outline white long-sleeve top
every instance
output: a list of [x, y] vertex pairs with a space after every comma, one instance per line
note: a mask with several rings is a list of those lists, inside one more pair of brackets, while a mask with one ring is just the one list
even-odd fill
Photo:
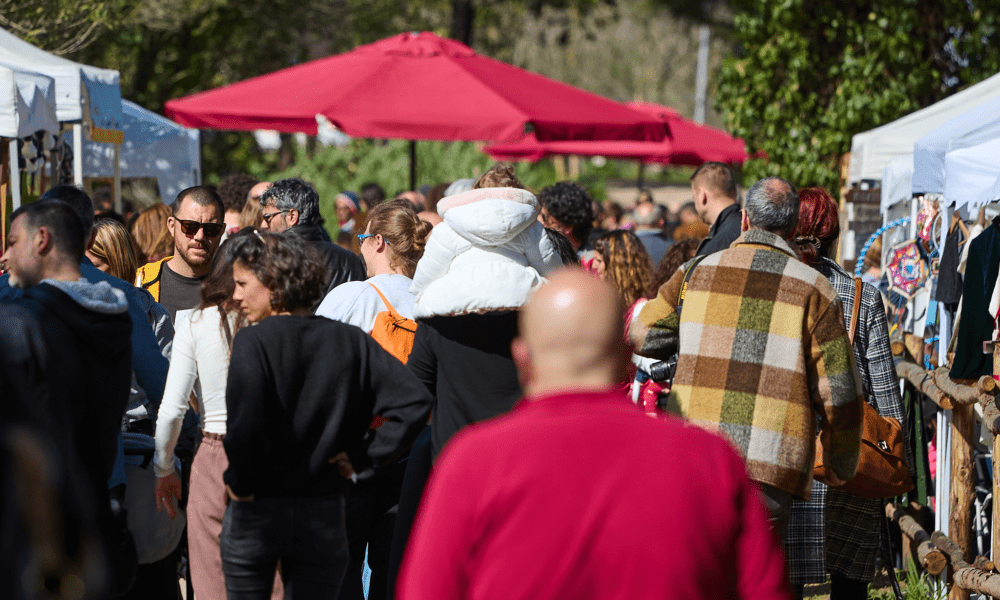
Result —
[[[155, 471], [158, 478], [174, 473], [174, 450], [179, 437], [192, 390], [197, 395], [202, 429], [220, 435], [226, 434], [226, 386], [230, 357], [229, 346], [221, 326], [221, 317], [217, 307], [178, 311], [171, 358], [162, 401], [159, 410], [155, 434]], [[230, 327], [234, 325], [235, 315], [231, 315]]]

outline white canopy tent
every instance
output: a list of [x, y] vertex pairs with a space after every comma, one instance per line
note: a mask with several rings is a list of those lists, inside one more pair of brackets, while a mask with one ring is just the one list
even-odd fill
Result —
[[11, 191], [14, 209], [20, 206], [20, 181], [16, 174], [18, 146], [17, 139], [27, 137], [38, 131], [46, 131], [58, 136], [59, 126], [56, 115], [55, 90], [55, 83], [52, 78], [44, 75], [0, 66], [0, 137], [11, 139], [8, 149], [11, 167]]
[[[121, 177], [156, 177], [161, 199], [168, 204], [185, 188], [201, 184], [200, 131], [186, 128], [125, 99], [122, 103], [124, 118], [124, 138], [118, 163]], [[115, 158], [113, 148], [105, 144], [85, 140], [82, 154], [85, 177], [112, 177], [115, 169]]]
[[[121, 144], [123, 121], [119, 80], [119, 72], [80, 64], [44, 51], [22, 40], [5, 30], [0, 29], [0, 65], [15, 69], [26, 70], [47, 75], [55, 80], [56, 90], [56, 116], [60, 122], [73, 122], [73, 136], [77, 146], [81, 145], [85, 126], [87, 139], [106, 143]], [[74, 183], [82, 184], [82, 160], [74, 156]]]
[[911, 199], [911, 181], [914, 173], [913, 168], [914, 163], [912, 153], [892, 158], [887, 164], [881, 177], [881, 194], [880, 207], [883, 214], [887, 213], [890, 207], [903, 200]]
[[[950, 120], [943, 125], [919, 139], [914, 145], [913, 166], [912, 194], [939, 194], [945, 191], [945, 154], [954, 150], [971, 147], [1000, 138], [1000, 95]], [[952, 200], [946, 196], [946, 200]]]
[[25, 138], [41, 130], [55, 134], [59, 134], [59, 125], [56, 116], [55, 93], [55, 84], [53, 79], [41, 74], [0, 67], [0, 137], [13, 138]]
[[892, 158], [913, 153], [915, 143], [919, 139], [953, 119], [986, 102], [1000, 96], [1000, 73], [934, 104], [883, 126], [855, 135], [852, 139], [850, 170], [850, 184], [867, 179], [876, 180], [881, 177], [886, 166]]
[[945, 199], [956, 202], [956, 207], [965, 206], [974, 208], [1000, 198], [1000, 137], [981, 144], [948, 152], [945, 156], [945, 185], [944, 189]]

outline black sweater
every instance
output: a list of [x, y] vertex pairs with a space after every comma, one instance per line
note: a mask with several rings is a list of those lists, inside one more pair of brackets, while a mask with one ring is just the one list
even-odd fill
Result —
[[[223, 478], [235, 494], [284, 497], [329, 495], [344, 490], [345, 481], [328, 459], [345, 450], [358, 473], [371, 466], [381, 466], [400, 457], [424, 427], [432, 400], [425, 387], [399, 362], [360, 329], [322, 317], [272, 316], [249, 328], [244, 328], [235, 336], [227, 382], [227, 434], [223, 442], [230, 462]], [[365, 435], [375, 413], [388, 420], [371, 435]]]
[[491, 313], [433, 317], [419, 320], [413, 349], [406, 365], [427, 387], [437, 397], [432, 419], [432, 448], [435, 457], [451, 436], [467, 425], [508, 412], [522, 395], [516, 368], [511, 355], [511, 344], [518, 332], [517, 311], [496, 311]]

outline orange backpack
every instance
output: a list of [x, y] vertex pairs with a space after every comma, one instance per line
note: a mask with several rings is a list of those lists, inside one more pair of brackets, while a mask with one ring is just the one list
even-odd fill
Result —
[[417, 324], [413, 320], [401, 316], [383, 294], [373, 284], [369, 284], [378, 294], [388, 309], [377, 314], [371, 334], [372, 338], [376, 341], [387, 351], [405, 364], [413, 348]]

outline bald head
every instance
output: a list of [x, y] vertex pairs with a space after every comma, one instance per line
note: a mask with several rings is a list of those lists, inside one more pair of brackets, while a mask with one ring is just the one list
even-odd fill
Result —
[[579, 269], [564, 269], [556, 272], [547, 283], [537, 290], [522, 313], [520, 321], [520, 337], [514, 341], [512, 349], [525, 392], [529, 396], [568, 390], [604, 390], [621, 381], [629, 354], [623, 335], [623, 311], [619, 294], [610, 285]]

